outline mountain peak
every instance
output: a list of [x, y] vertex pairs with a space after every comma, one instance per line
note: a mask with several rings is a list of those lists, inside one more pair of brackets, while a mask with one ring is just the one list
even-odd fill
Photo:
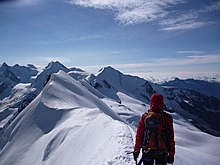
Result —
[[17, 83], [21, 80], [10, 70], [10, 66], [8, 66], [5, 62], [1, 65], [3, 66], [0, 68], [1, 71], [0, 76], [1, 80], [7, 79], [14, 82], [15, 83]]
[[110, 66], [105, 67], [101, 68], [98, 72], [98, 74], [100, 74], [103, 73], [101, 74], [105, 73], [109, 74], [110, 73], [121, 73], [121, 72]]
[[10, 68], [7, 63], [4, 62], [2, 65], [2, 67], [7, 68], [5, 69], [9, 69]]
[[55, 66], [63, 66], [63, 67], [65, 66], [58, 61], [54, 61], [56, 62], [52, 61], [50, 62], [49, 62], [47, 66], [44, 68], [49, 68]]
[[177, 76], [176, 78], [175, 76], [174, 81], [179, 81], [180, 80]]
[[37, 67], [32, 64], [27, 64], [27, 68], [28, 67], [31, 69], [37, 69]]

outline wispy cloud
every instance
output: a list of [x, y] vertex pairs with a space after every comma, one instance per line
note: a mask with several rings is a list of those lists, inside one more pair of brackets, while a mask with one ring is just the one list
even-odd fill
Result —
[[216, 63], [220, 63], [220, 55], [193, 55], [191, 56], [187, 56], [188, 59], [184, 61], [186, 61], [186, 64], [207, 64]]
[[[211, 4], [207, 4], [203, 2], [204, 3], [203, 6], [195, 8], [193, 8], [182, 10], [170, 10], [168, 17], [165, 18], [159, 21], [159, 23], [161, 26], [161, 30], [167, 31], [182, 30], [187, 30], [196, 29], [212, 24], [219, 20], [213, 20], [213, 13], [218, 10], [220, 10], [220, 3], [218, 2], [211, 2]], [[185, 5], [191, 5], [186, 3], [185, 3]], [[211, 16], [211, 17], [209, 16], [210, 14]]]
[[192, 50], [179, 50], [181, 51], [177, 51], [176, 53], [181, 54], [187, 54], [185, 55], [192, 54], [204, 54], [205, 52], [206, 51]]
[[169, 31], [184, 30], [188, 30], [200, 28], [207, 25], [208, 24], [210, 23], [206, 22], [193, 22], [193, 20], [189, 20], [191, 21], [184, 21], [186, 22], [182, 21], [180, 24], [180, 22], [172, 23], [174, 24], [170, 23], [161, 28], [161, 29], [165, 31]]
[[190, 55], [183, 58], [164, 58], [152, 59], [150, 63], [142, 64], [139, 65], [142, 66], [144, 65], [147, 66], [178, 66], [199, 64], [205, 64], [220, 63], [220, 55]]
[[[132, 71], [141, 70], [149, 70], [149, 68], [153, 68], [152, 69], [155, 67], [157, 68], [166, 67], [187, 66], [201, 65], [206, 64], [220, 63], [220, 54], [215, 54], [217, 55], [197, 55], [187, 56], [184, 58], [165, 58], [149, 59], [149, 62], [145, 63], [139, 63], [121, 64], [112, 64], [111, 66], [117, 69], [122, 70], [134, 70]], [[84, 69], [95, 73], [101, 68], [105, 66], [106, 65], [95, 65], [91, 66], [79, 66], [79, 67]]]
[[160, 26], [160, 29], [166, 31], [189, 30], [203, 27], [213, 22], [208, 18], [203, 17], [207, 14], [216, 10], [220, 10], [220, 3], [216, 2], [209, 5], [205, 5], [195, 8], [185, 7], [181, 8], [181, 5], [190, 6], [189, 1], [185, 0], [150, 0], [146, 1], [142, 0], [87, 0], [68, 0], [71, 4], [98, 9], [109, 9], [114, 11], [115, 15], [115, 20], [119, 21], [121, 24], [126, 25], [143, 23], [147, 23], [151, 22]]
[[218, 10], [220, 10], [220, 1], [217, 1], [213, 3], [212, 4], [207, 6], [205, 9], [205, 10], [202, 11], [207, 12], [212, 12]]
[[121, 52], [119, 51], [111, 51], [108, 53], [113, 54], [121, 54]]

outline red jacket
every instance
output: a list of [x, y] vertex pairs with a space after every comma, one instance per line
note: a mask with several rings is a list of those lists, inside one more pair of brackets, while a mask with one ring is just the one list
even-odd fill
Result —
[[[163, 112], [164, 119], [165, 123], [165, 125], [167, 128], [169, 133], [169, 137], [167, 137], [170, 143], [169, 142], [170, 146], [169, 145], [170, 150], [168, 151], [170, 157], [174, 157], [175, 151], [174, 131], [173, 126], [173, 120], [172, 116], [165, 112]], [[146, 114], [143, 114], [139, 122], [137, 129], [136, 138], [136, 142], [134, 147], [134, 151], [135, 151], [139, 152], [142, 146], [142, 145], [144, 138], [145, 130], [145, 126], [144, 122], [146, 117]], [[150, 111], [152, 111], [156, 113], [159, 113], [160, 111], [164, 106], [163, 99], [162, 95], [156, 94], [155, 94], [151, 96]]]

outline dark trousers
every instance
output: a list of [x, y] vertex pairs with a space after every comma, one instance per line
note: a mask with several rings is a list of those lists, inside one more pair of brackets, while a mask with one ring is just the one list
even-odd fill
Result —
[[143, 164], [146, 165], [154, 165], [155, 162], [155, 165], [167, 165], [167, 153], [163, 151], [153, 150], [149, 150], [151, 151], [143, 152]]

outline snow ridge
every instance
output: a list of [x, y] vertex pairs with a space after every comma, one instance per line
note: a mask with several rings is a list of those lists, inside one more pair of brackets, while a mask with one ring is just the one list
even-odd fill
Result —
[[[123, 161], [128, 164], [132, 160], [125, 155], [119, 158], [116, 156], [118, 152], [127, 149], [127, 144], [123, 148], [122, 141], [128, 141], [132, 142], [132, 136], [128, 125], [114, 112], [103, 102], [87, 90], [78, 82], [73, 79], [61, 70], [58, 74], [53, 74], [51, 81], [31, 104], [21, 112], [17, 118], [13, 122], [5, 131], [1, 139], [1, 151], [0, 156], [2, 164], [24, 164], [28, 162], [32, 164], [67, 164], [71, 161], [78, 162], [77, 164], [91, 164], [110, 162], [119, 162]], [[113, 144], [120, 144], [117, 150], [105, 150]], [[106, 159], [96, 155], [100, 152], [105, 155]], [[32, 152], [37, 153], [37, 157], [30, 156]], [[68, 154], [63, 154], [64, 149], [70, 153]], [[81, 157], [78, 154], [82, 152], [83, 153]], [[107, 155], [111, 156], [108, 159], [106, 156]]]

